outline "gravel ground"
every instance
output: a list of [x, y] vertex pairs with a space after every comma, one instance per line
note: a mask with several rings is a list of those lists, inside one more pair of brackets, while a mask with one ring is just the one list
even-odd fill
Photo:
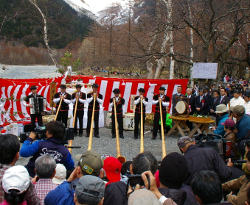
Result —
[[[102, 155], [111, 155], [116, 157], [116, 139], [112, 137], [111, 133], [111, 129], [107, 128], [108, 127], [104, 127], [99, 129], [100, 138], [93, 137], [92, 146], [92, 150], [96, 151]], [[124, 139], [119, 138], [120, 140], [120, 145], [121, 155], [125, 157], [129, 161], [139, 153], [140, 149], [140, 139], [135, 140], [133, 131], [124, 131]], [[152, 129], [152, 126], [145, 126], [146, 133], [144, 136], [144, 151], [150, 151], [155, 156], [158, 161], [161, 161], [162, 157], [162, 140], [160, 140], [159, 132], [156, 140], [151, 140], [152, 134], [153, 133], [149, 131]], [[75, 137], [73, 142], [73, 146], [81, 146], [81, 149], [72, 149], [72, 155], [75, 162], [75, 155], [84, 153], [87, 150], [89, 138], [85, 138], [86, 132], [84, 129], [83, 133], [84, 137]], [[177, 141], [182, 135], [178, 134], [176, 135], [172, 135], [168, 137], [165, 137], [166, 150], [167, 154], [171, 152], [179, 152], [177, 145]], [[17, 163], [23, 165], [27, 164], [29, 158], [22, 158], [21, 156]], [[107, 114], [105, 111], [105, 115]]]

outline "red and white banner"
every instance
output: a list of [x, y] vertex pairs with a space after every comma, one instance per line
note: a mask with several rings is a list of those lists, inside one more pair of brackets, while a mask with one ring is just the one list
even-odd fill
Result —
[[[172, 98], [172, 96], [176, 91], [178, 86], [180, 85], [183, 87], [182, 91], [184, 95], [187, 87], [188, 79], [176, 79], [172, 80], [156, 79], [140, 79], [112, 78], [89, 76], [72, 76], [72, 81], [81, 78], [83, 81], [83, 83], [96, 83], [100, 85], [98, 91], [100, 93], [103, 95], [103, 104], [104, 110], [109, 111], [109, 100], [113, 95], [112, 90], [115, 88], [119, 88], [121, 91], [121, 95], [125, 100], [125, 107], [124, 105], [125, 112], [133, 112], [130, 109], [130, 95], [138, 95], [138, 88], [144, 88], [146, 92], [145, 95], [150, 100], [145, 112], [149, 113], [154, 112], [154, 106], [152, 106], [152, 101], [154, 94], [159, 94], [159, 87], [164, 86], [166, 89], [166, 95]], [[59, 87], [63, 78], [64, 77], [60, 77], [52, 79], [0, 79], [0, 88], [1, 104], [0, 108], [1, 114], [0, 125], [6, 124], [8, 122], [13, 122], [21, 120], [23, 118], [29, 117], [29, 108], [26, 108], [22, 103], [23, 98], [24, 98], [30, 94], [30, 89], [28, 88], [32, 85], [36, 85], [38, 88], [37, 93], [45, 97], [49, 104], [50, 94], [50, 88], [49, 84], [53, 81], [57, 82], [57, 87]]]

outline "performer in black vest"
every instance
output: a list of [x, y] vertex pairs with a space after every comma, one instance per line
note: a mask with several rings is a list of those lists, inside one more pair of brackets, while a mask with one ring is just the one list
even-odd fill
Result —
[[112, 107], [112, 138], [114, 138], [116, 137], [115, 126], [115, 117], [113, 99], [115, 98], [116, 104], [116, 106], [117, 122], [119, 129], [119, 134], [120, 138], [124, 138], [123, 133], [123, 116], [124, 118], [123, 111], [123, 105], [125, 104], [125, 100], [121, 97], [119, 96], [120, 90], [117, 88], [116, 87], [113, 91], [113, 92], [115, 96], [116, 97], [111, 98], [110, 101], [110, 107]]
[[83, 87], [79, 84], [77, 84], [76, 87], [77, 92], [72, 94], [72, 102], [74, 105], [73, 113], [75, 113], [75, 108], [77, 98], [78, 100], [76, 115], [74, 129], [75, 136], [77, 136], [77, 119], [79, 119], [79, 136], [82, 137], [83, 131], [83, 125], [84, 107], [84, 103], [86, 99], [86, 94], [82, 92], [81, 91], [81, 87]]
[[[37, 87], [34, 85], [30, 87], [30, 89], [32, 93], [33, 94], [28, 95], [25, 99], [25, 101], [23, 101], [24, 106], [32, 108], [34, 108], [35, 112], [35, 114], [30, 114], [31, 118], [31, 122], [34, 126], [35, 125], [35, 121], [37, 117], [38, 123], [39, 126], [43, 126], [42, 118], [42, 114], [39, 111], [39, 106], [38, 97], [44, 97], [42, 96], [37, 94]], [[30, 104], [30, 98], [33, 98], [34, 100], [34, 105]]]
[[54, 97], [53, 102], [56, 103], [56, 110], [57, 110], [60, 103], [61, 98], [62, 100], [62, 101], [60, 109], [58, 113], [58, 115], [56, 121], [60, 121], [60, 122], [64, 123], [65, 127], [67, 127], [68, 114], [69, 106], [70, 102], [71, 104], [71, 95], [66, 92], [66, 85], [62, 84], [60, 86], [61, 92], [55, 94]]
[[95, 125], [94, 131], [94, 135], [96, 138], [100, 138], [99, 133], [99, 114], [100, 106], [103, 102], [103, 96], [99, 93], [97, 92], [99, 85], [97, 84], [93, 84], [92, 86], [93, 92], [87, 94], [87, 102], [89, 103], [88, 108], [88, 118], [87, 127], [86, 131], [87, 133], [86, 137], [90, 137], [89, 136], [90, 131], [91, 123], [93, 108], [93, 103], [94, 95], [96, 99], [95, 103], [94, 114], [94, 127]]
[[[134, 130], [134, 139], [138, 139], [138, 126], [141, 121], [141, 98], [143, 103], [143, 104], [142, 108], [143, 106], [143, 127], [145, 124], [145, 108], [148, 104], [148, 98], [143, 96], [145, 92], [144, 88], [141, 88], [137, 91], [139, 91], [139, 96], [136, 96], [135, 99], [134, 104], [136, 105], [135, 112], [135, 116], [134, 121], [135, 125]], [[143, 128], [143, 133], [144, 131], [144, 126]]]
[[154, 96], [153, 99], [152, 104], [155, 105], [156, 105], [155, 110], [154, 120], [153, 135], [152, 140], [155, 140], [157, 136], [157, 132], [159, 128], [160, 112], [160, 108], [159, 103], [162, 103], [162, 114], [164, 130], [165, 132], [166, 120], [166, 112], [170, 109], [168, 108], [169, 104], [170, 98], [163, 93], [165, 93], [165, 89], [164, 87], [160, 87], [159, 90], [159, 94]]

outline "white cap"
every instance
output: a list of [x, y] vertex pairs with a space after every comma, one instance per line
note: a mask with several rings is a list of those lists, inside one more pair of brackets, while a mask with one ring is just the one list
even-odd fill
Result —
[[14, 189], [19, 191], [20, 193], [18, 194], [21, 194], [27, 190], [29, 188], [30, 184], [30, 179], [29, 174], [27, 170], [24, 166], [18, 165], [16, 166], [14, 166], [5, 171], [2, 181], [2, 186], [5, 192], [8, 193], [10, 192], [8, 191]]
[[67, 173], [65, 166], [61, 164], [57, 164], [56, 169], [56, 173], [52, 180], [54, 184], [60, 184], [64, 182], [65, 180], [66, 182], [66, 171]]

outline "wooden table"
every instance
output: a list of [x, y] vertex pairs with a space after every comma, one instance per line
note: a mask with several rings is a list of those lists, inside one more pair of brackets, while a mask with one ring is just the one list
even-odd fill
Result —
[[209, 132], [209, 125], [210, 123], [214, 123], [216, 121], [212, 120], [206, 121], [201, 122], [203, 121], [190, 120], [189, 121], [193, 123], [195, 127], [194, 128], [189, 134], [188, 136], [191, 138], [197, 131], [199, 134], [203, 133], [204, 129], [208, 134]]
[[[190, 119], [187, 116], [187, 118], [176, 116], [169, 116], [169, 119], [173, 119], [172, 120], [174, 123], [174, 125], [167, 134], [167, 136], [170, 136], [175, 130], [175, 133], [173, 134], [175, 134], [179, 131], [182, 136], [186, 136], [184, 132], [186, 132], [190, 133], [190, 129], [187, 127], [186, 122], [186, 121]], [[183, 126], [184, 128], [184, 129], [182, 128]]]

